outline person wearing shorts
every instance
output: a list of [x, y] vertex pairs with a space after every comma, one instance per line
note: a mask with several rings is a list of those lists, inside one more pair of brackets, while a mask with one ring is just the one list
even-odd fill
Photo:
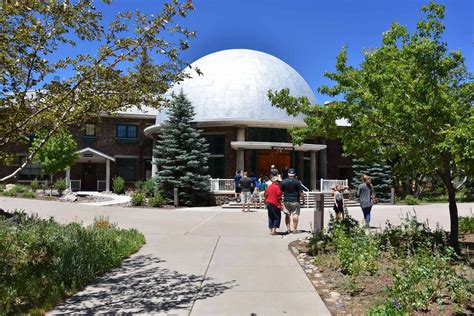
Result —
[[[283, 194], [283, 202], [284, 206], [287, 211], [285, 214], [285, 221], [287, 228], [288, 233], [298, 233], [298, 226], [300, 211], [300, 196], [304, 201], [304, 195], [302, 186], [301, 181], [295, 178], [295, 171], [292, 167], [288, 171], [288, 178], [284, 179], [281, 185], [281, 190]], [[291, 229], [291, 219], [293, 223], [293, 232]]]
[[251, 192], [253, 187], [253, 183], [252, 179], [247, 176], [247, 172], [244, 172], [242, 177], [240, 180], [239, 185], [241, 189], [242, 212], [245, 212], [245, 208], [247, 205], [248, 212], [250, 212]]

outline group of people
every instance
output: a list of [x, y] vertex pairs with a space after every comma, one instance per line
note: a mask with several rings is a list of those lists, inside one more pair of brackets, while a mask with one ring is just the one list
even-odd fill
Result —
[[[270, 169], [269, 176], [265, 175], [257, 179], [254, 174], [250, 175], [246, 172], [237, 171], [234, 178], [235, 184], [235, 198], [240, 197], [242, 205], [242, 212], [250, 212], [250, 206], [253, 202], [255, 209], [259, 203], [259, 208], [266, 206], [268, 213], [268, 224], [269, 230], [272, 235], [277, 234], [277, 230], [280, 226], [281, 218], [283, 212], [285, 215], [285, 222], [287, 229], [287, 233], [298, 232], [299, 215], [301, 210], [300, 205], [302, 200], [304, 205], [304, 195], [302, 183], [296, 176], [295, 170], [292, 168], [286, 169], [284, 180], [273, 164]], [[362, 181], [357, 190], [357, 194], [363, 214], [366, 227], [370, 227], [371, 211], [373, 205], [377, 203], [377, 198], [374, 189], [372, 185], [370, 176], [364, 174]], [[345, 205], [344, 204], [343, 191], [348, 188], [338, 184], [332, 188], [333, 192], [333, 209], [336, 214], [336, 219], [340, 220], [344, 218]]]
[[[358, 187], [356, 195], [359, 199], [360, 205], [363, 213], [365, 226], [370, 228], [371, 212], [373, 205], [379, 203], [375, 193], [374, 189], [372, 185], [370, 176], [365, 175], [361, 178], [362, 182]], [[334, 202], [333, 210], [335, 211], [337, 220], [340, 220], [344, 218], [344, 209], [345, 209], [343, 196], [343, 192], [346, 188], [339, 184], [332, 188], [333, 192], [333, 204]]]
[[282, 213], [285, 213], [285, 222], [287, 229], [287, 233], [294, 233], [298, 232], [298, 224], [300, 212], [300, 199], [304, 200], [303, 186], [300, 180], [296, 178], [296, 174], [294, 168], [285, 168], [284, 180], [277, 169], [272, 165], [270, 169], [269, 176], [262, 176], [258, 180], [254, 175], [250, 175], [246, 172], [237, 171], [235, 178], [234, 176], [236, 197], [240, 196], [242, 204], [242, 212], [250, 211], [250, 204], [253, 203], [255, 208], [257, 207], [257, 200], [261, 209], [263, 202], [266, 207], [268, 212], [268, 225], [270, 234], [274, 235], [277, 234], [277, 230], [280, 226]]

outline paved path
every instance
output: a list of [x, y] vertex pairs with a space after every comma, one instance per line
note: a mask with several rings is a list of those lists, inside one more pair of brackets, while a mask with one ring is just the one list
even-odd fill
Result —
[[[74, 204], [0, 197], [0, 207], [11, 210], [16, 208], [37, 212], [43, 217], [53, 216], [60, 222], [80, 220], [89, 225], [96, 216], [107, 216], [122, 227], [136, 227], [145, 234], [147, 243], [139, 252], [128, 259], [117, 269], [100, 278], [96, 282], [57, 307], [51, 314], [74, 313], [151, 313], [159, 315], [329, 315], [328, 311], [306, 276], [288, 250], [288, 244], [291, 240], [307, 236], [302, 234], [281, 237], [266, 235], [266, 212], [242, 213], [237, 210], [214, 208], [199, 208], [174, 210], [87, 206]], [[447, 204], [415, 206], [419, 219], [430, 218], [430, 225], [434, 226], [438, 220], [446, 227], [449, 223]], [[387, 218], [396, 223], [402, 214], [414, 207], [386, 206], [377, 205], [373, 211], [373, 225], [383, 224]], [[304, 210], [302, 214], [301, 229], [308, 229], [312, 220], [312, 210]], [[468, 215], [474, 208], [474, 203], [459, 205], [459, 215]], [[350, 213], [358, 219], [363, 219], [359, 208], [351, 208]], [[326, 209], [326, 223], [328, 218]]]

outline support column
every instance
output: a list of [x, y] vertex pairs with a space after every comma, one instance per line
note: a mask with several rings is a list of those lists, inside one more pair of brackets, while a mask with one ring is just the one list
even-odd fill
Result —
[[110, 192], [110, 161], [108, 158], [106, 161], [106, 192]]
[[70, 168], [67, 168], [66, 171], [66, 180], [68, 189], [71, 190], [71, 185], [70, 172]]
[[327, 149], [324, 149], [320, 150], [320, 177], [323, 178], [327, 179]]
[[[237, 149], [236, 164], [236, 170], [244, 170], [245, 168], [245, 150], [243, 149]], [[237, 130], [237, 141], [245, 141], [245, 128], [243, 127], [239, 127]]]
[[154, 177], [157, 175], [158, 171], [158, 167], [156, 163], [157, 162], [155, 157], [155, 153], [154, 153], [156, 145], [156, 138], [153, 138], [152, 156], [152, 172], [151, 176]]
[[316, 189], [317, 179], [316, 160], [316, 151], [311, 151], [310, 154], [310, 189], [313, 191], [317, 190]]

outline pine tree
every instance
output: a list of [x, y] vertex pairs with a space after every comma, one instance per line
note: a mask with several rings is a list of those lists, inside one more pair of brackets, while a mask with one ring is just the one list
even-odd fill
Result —
[[157, 182], [163, 192], [165, 198], [169, 200], [173, 200], [173, 188], [178, 188], [179, 205], [193, 206], [205, 202], [209, 191], [208, 158], [208, 145], [204, 138], [200, 135], [201, 131], [194, 128], [191, 123], [194, 117], [194, 110], [192, 105], [187, 99], [182, 90], [179, 95], [174, 97], [169, 110], [169, 116], [162, 128], [160, 136], [154, 153], [159, 170], [157, 177]]
[[353, 159], [353, 169], [355, 175], [353, 179], [353, 184], [356, 189], [361, 183], [361, 179], [363, 175], [368, 175], [371, 177], [373, 186], [379, 201], [384, 202], [390, 202], [390, 189], [392, 185], [391, 176], [391, 169], [388, 165], [381, 163], [372, 163], [366, 164], [362, 161], [358, 159]]

